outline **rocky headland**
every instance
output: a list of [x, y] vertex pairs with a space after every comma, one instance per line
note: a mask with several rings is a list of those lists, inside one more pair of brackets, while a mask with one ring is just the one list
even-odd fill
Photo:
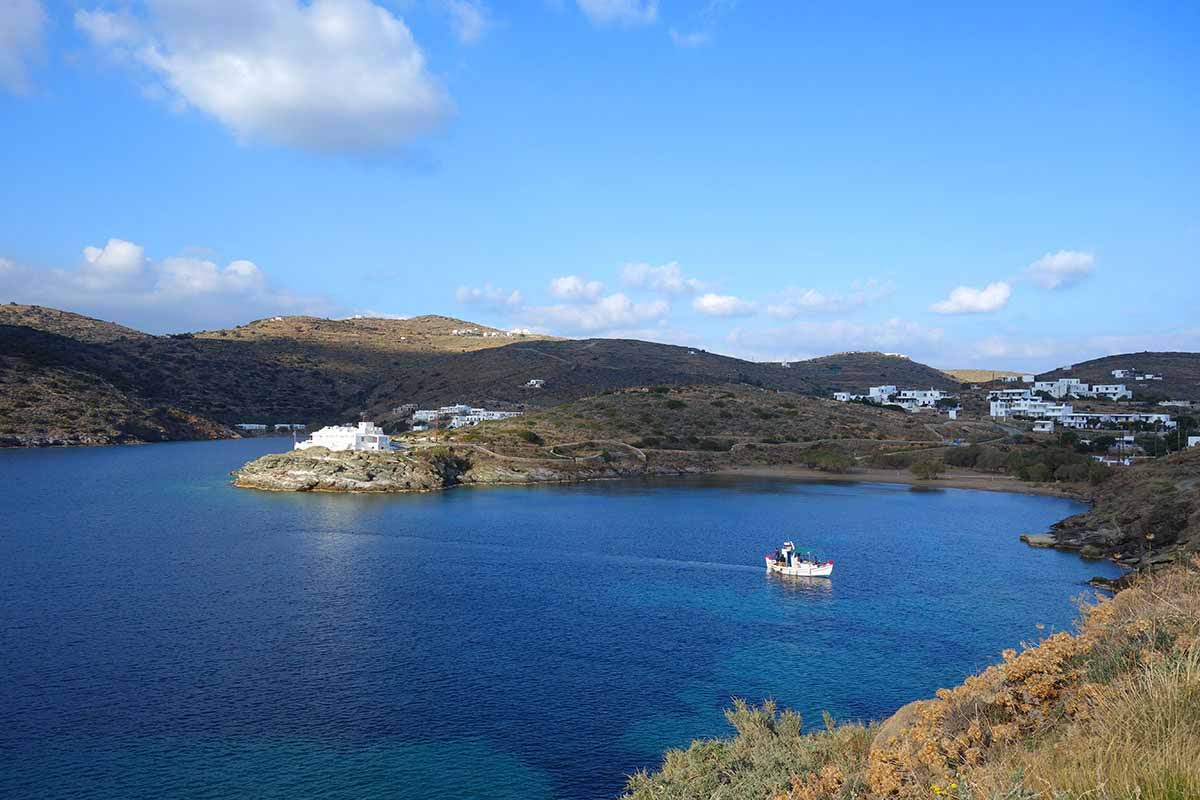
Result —
[[548, 483], [563, 483], [653, 475], [670, 475], [712, 471], [708, 464], [677, 461], [670, 464], [649, 465], [635, 453], [626, 451], [590, 457], [530, 458], [502, 456], [477, 446], [457, 445], [429, 447], [395, 452], [333, 452], [321, 447], [264, 456], [252, 461], [233, 473], [235, 487], [272, 491], [297, 491], [383, 493], [435, 491], [462, 485], [502, 485]]

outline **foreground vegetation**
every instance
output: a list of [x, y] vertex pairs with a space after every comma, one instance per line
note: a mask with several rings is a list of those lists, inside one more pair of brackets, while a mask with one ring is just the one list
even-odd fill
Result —
[[951, 798], [958, 800], [1117, 800], [1123, 798], [1178, 800], [1200, 797], [1200, 562], [1199, 558], [1141, 577], [1114, 598], [1083, 606], [1079, 634], [1058, 633], [1023, 651], [1005, 650], [999, 663], [930, 699], [907, 705], [885, 723], [836, 725], [827, 717], [823, 729], [804, 734], [800, 716], [767, 703], [753, 708], [738, 700], [726, 716], [737, 733], [731, 739], [696, 741], [688, 749], [668, 751], [659, 772], [632, 775], [624, 800], [699, 800], [703, 798], [762, 798], [766, 800], [848, 800], [852, 798]]

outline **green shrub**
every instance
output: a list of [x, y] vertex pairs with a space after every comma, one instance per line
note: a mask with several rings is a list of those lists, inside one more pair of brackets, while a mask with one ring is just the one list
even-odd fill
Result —
[[531, 444], [540, 445], [544, 443], [542, 437], [532, 430], [522, 430], [517, 432], [517, 437], [523, 441]]
[[935, 479], [940, 475], [945, 472], [945, 463], [940, 459], [923, 459], [912, 464], [910, 470], [917, 478], [921, 479], [930, 480]]

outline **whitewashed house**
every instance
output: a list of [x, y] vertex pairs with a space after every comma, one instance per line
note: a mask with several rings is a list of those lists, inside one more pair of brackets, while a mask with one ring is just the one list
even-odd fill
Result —
[[835, 392], [833, 397], [836, 401], [843, 402], [849, 402], [855, 396], [848, 392]]
[[471, 408], [467, 413], [455, 415], [451, 417], [448, 427], [452, 428], [471, 427], [485, 421], [503, 419], [520, 416], [523, 412], [490, 410], [482, 408]]
[[1056, 419], [1060, 420], [1065, 416], [1073, 414], [1073, 407], [1069, 404], [1057, 404], [1035, 399], [1024, 399], [1015, 401], [993, 400], [990, 404], [990, 415], [994, 418], [1004, 418], [1009, 417], [1028, 418], [1032, 417]]
[[313, 433], [308, 440], [296, 443], [295, 449], [304, 450], [315, 447], [324, 447], [334, 452], [351, 451], [386, 451], [392, 449], [390, 436], [384, 433], [382, 429], [370, 422], [364, 421], [357, 425], [327, 426]]
[[932, 388], [928, 390], [904, 389], [899, 392], [899, 397], [902, 405], [907, 402], [915, 406], [926, 407], [936, 406], [937, 402], [948, 397], [947, 393]]
[[1200, 446], [1200, 436], [1189, 436], [1187, 439], [1187, 445], [1189, 448], [1192, 447]]
[[1033, 432], [1038, 433], [1053, 433], [1055, 422], [1051, 419], [1041, 419], [1035, 421], [1033, 425]]
[[869, 387], [868, 392], [868, 398], [874, 402], [885, 403], [889, 401], [898, 391], [896, 385], [881, 385], [883, 386]]
[[524, 385], [525, 388], [538, 389], [544, 388], [545, 384], [545, 379], [538, 379], [529, 379]]
[[1012, 389], [998, 389], [989, 391], [987, 397], [988, 401], [1001, 400], [1010, 401], [1034, 399], [1032, 390], [1028, 388], [1016, 388]]
[[241, 430], [251, 432], [266, 431], [269, 425], [256, 423], [239, 423], [234, 426]]
[[1046, 393], [1057, 400], [1065, 397], [1074, 392], [1078, 391], [1083, 382], [1076, 378], [1060, 378], [1060, 379], [1041, 381], [1035, 381], [1033, 385], [1034, 391]]

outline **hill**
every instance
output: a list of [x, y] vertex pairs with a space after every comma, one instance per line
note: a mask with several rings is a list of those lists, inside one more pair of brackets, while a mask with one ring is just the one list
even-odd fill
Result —
[[999, 370], [975, 369], [945, 369], [944, 372], [960, 382], [969, 383], [986, 383], [997, 380], [1003, 377], [1019, 376], [1027, 373]]
[[[241, 422], [326, 424], [366, 413], [379, 416], [400, 403], [445, 404], [454, 402], [538, 409], [618, 388], [662, 384], [677, 385], [741, 383], [820, 396], [841, 389], [860, 391], [875, 383], [951, 388], [955, 383], [941, 372], [907, 359], [868, 353], [852, 353], [783, 365], [755, 363], [687, 348], [630, 340], [564, 340], [530, 334], [513, 335], [451, 317], [427, 316], [401, 320], [369, 318], [330, 320], [311, 317], [272, 317], [229, 329], [155, 336], [65, 311], [12, 304], [0, 307], [0, 440], [9, 444], [139, 442], [145, 425], [162, 427], [151, 439], [218, 435]], [[152, 421], [164, 416], [194, 419], [196, 427], [176, 430]], [[531, 377], [547, 381], [544, 390], [523, 388]], [[453, 335], [455, 329], [471, 329], [480, 335]], [[57, 398], [42, 409], [42, 394]]]
[[[1200, 353], [1184, 352], [1139, 352], [1109, 356], [1082, 362], [1041, 374], [1038, 379], [1051, 379], [1063, 377], [1077, 377], [1088, 383], [1124, 383], [1134, 391], [1135, 400], [1154, 402], [1162, 400], [1189, 400], [1200, 403]], [[1163, 376], [1161, 381], [1137, 381], [1131, 378], [1114, 378], [1112, 371], [1121, 369]]]

